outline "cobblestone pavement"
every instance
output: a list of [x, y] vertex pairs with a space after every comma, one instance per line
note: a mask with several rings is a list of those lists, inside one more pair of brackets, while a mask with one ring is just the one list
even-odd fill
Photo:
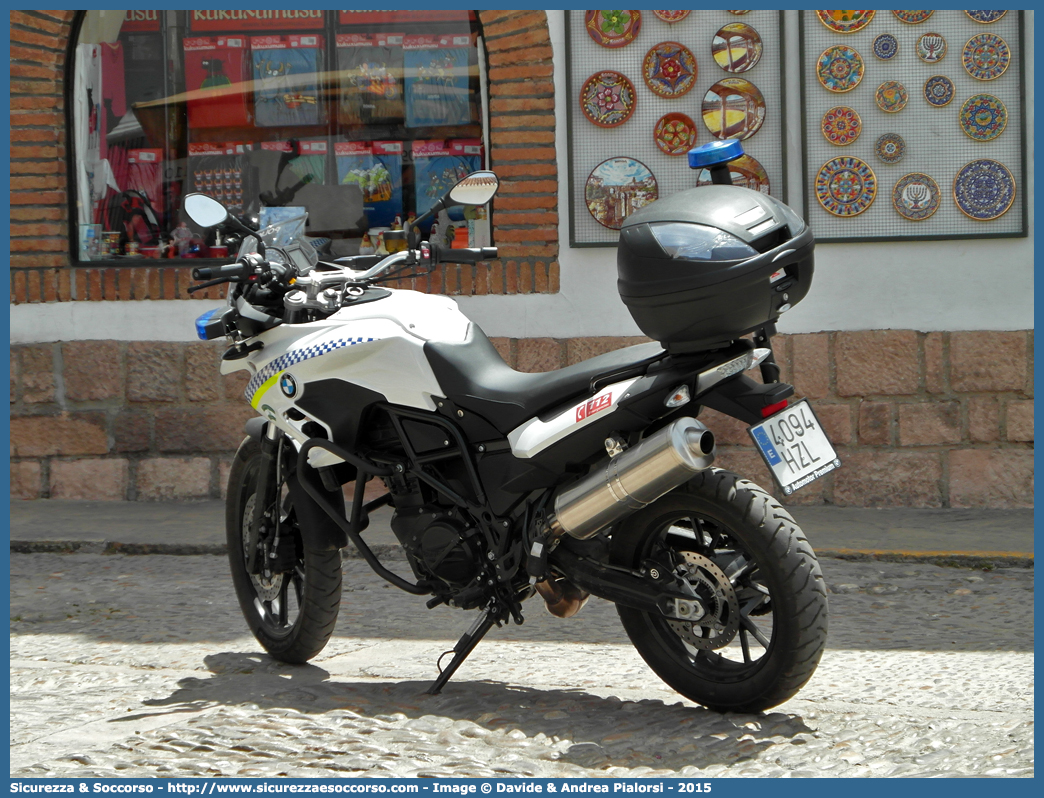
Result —
[[1017, 568], [983, 572], [907, 563], [822, 561], [830, 591], [830, 642], [817, 673], [796, 698], [768, 713], [718, 715], [682, 699], [654, 677], [629, 645], [611, 604], [594, 599], [575, 619], [554, 619], [531, 599], [526, 624], [491, 631], [440, 696], [425, 696], [439, 653], [450, 648], [474, 617], [443, 607], [427, 611], [421, 601], [386, 585], [358, 560], [345, 561], [346, 586], [337, 633], [325, 651], [308, 666], [286, 666], [262, 655], [239, 614], [224, 558], [213, 556], [11, 554], [11, 773], [12, 777], [229, 776], [513, 776], [570, 777], [1033, 776], [1033, 572]]

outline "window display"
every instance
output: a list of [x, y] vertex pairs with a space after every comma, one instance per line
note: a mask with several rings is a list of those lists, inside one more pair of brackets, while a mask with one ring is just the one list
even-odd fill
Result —
[[[127, 12], [120, 30], [96, 36], [111, 41], [79, 41], [75, 52], [73, 101], [77, 255], [79, 262], [143, 257], [190, 258], [221, 257], [237, 244], [193, 228], [180, 214], [181, 200], [187, 192], [205, 192], [253, 227], [289, 208], [309, 212], [307, 232], [327, 259], [357, 254], [426, 209], [448, 179], [485, 166], [483, 124], [486, 102], [479, 65], [481, 41], [474, 11], [356, 11], [286, 10], [165, 11]], [[471, 219], [444, 213], [438, 221], [446, 238], [469, 236], [473, 246], [489, 244], [489, 222], [481, 211]]]

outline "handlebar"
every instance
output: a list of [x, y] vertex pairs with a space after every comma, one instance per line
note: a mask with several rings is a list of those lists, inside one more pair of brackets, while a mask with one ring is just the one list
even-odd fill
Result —
[[450, 249], [440, 248], [438, 259], [441, 262], [452, 263], [476, 263], [487, 260], [495, 259], [499, 256], [497, 247], [479, 247], [477, 248], [460, 248]]
[[252, 273], [252, 267], [244, 263], [237, 261], [236, 263], [228, 264], [218, 267], [206, 267], [194, 268], [192, 271], [192, 276], [194, 280], [204, 280], [223, 277], [242, 276]]

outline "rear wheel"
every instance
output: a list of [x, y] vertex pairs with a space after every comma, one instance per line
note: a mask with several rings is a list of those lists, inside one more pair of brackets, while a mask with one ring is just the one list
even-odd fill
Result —
[[760, 711], [787, 701], [810, 679], [822, 655], [827, 633], [827, 602], [824, 582], [815, 554], [790, 514], [759, 486], [721, 469], [711, 469], [624, 520], [613, 532], [611, 554], [613, 563], [637, 569], [657, 564], [686, 577], [708, 613], [694, 622], [618, 606], [625, 631], [645, 661], [667, 684], [690, 699], [717, 711]]
[[259, 472], [263, 462], [259, 443], [247, 438], [237, 452], [230, 473], [226, 506], [226, 536], [233, 582], [242, 612], [253, 635], [269, 654], [280, 661], [303, 664], [324, 649], [333, 632], [339, 610], [342, 581], [340, 550], [318, 551], [306, 547], [294, 510], [283, 485], [284, 475], [279, 475], [277, 500], [268, 511], [280, 513], [278, 556], [274, 561], [268, 558], [274, 569], [256, 574], [248, 572], [246, 555], [255, 503]]

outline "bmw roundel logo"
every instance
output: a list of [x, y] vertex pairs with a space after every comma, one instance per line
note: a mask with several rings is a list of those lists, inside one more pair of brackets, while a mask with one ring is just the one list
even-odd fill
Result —
[[290, 373], [285, 373], [280, 378], [279, 385], [282, 392], [287, 397], [292, 398], [298, 394], [298, 386], [295, 378]]

